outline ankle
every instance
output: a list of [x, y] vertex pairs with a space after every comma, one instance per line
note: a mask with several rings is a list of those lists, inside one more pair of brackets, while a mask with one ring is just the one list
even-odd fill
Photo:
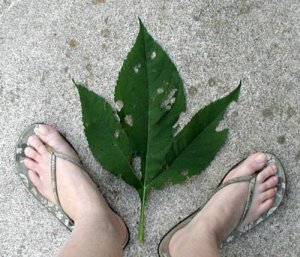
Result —
[[172, 257], [182, 256], [186, 255], [183, 253], [189, 252], [191, 248], [195, 250], [191, 252], [197, 251], [200, 246], [211, 245], [215, 245], [219, 247], [220, 245], [219, 241], [215, 232], [213, 228], [211, 227], [209, 222], [196, 222], [193, 220], [183, 228], [175, 233], [171, 239], [169, 245], [169, 250]]
[[101, 220], [102, 221], [109, 222], [111, 219], [111, 211], [109, 210], [105, 210], [101, 208], [87, 208], [83, 210], [79, 210], [73, 215], [74, 217], [74, 221], [75, 223], [79, 223], [87, 221], [97, 221]]
[[222, 228], [218, 223], [216, 218], [214, 217], [202, 215], [202, 216], [197, 219], [196, 219], [189, 224], [191, 226], [191, 230], [194, 237], [199, 238], [199, 241], [209, 242], [214, 244], [220, 247], [222, 243], [223, 239], [223, 233]]
[[91, 226], [94, 229], [106, 234], [110, 236], [116, 240], [120, 241], [121, 245], [122, 243], [123, 245], [125, 236], [126, 236], [127, 230], [126, 226], [124, 222], [117, 214], [110, 210], [104, 210], [99, 211], [96, 210], [92, 211], [81, 213], [81, 215], [77, 216], [75, 220], [74, 220], [76, 229], [77, 228], [82, 228]]

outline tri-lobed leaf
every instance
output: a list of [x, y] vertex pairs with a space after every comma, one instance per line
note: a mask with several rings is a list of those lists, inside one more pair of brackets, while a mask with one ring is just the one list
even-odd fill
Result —
[[[233, 101], [237, 101], [239, 95], [241, 84], [227, 96], [210, 104], [198, 112], [184, 128], [176, 136], [174, 126], [181, 113], [185, 111], [186, 106], [183, 83], [175, 66], [166, 53], [147, 31], [140, 20], [140, 29], [135, 43], [127, 57], [120, 72], [115, 90], [115, 102], [118, 110], [113, 109], [103, 98], [81, 85], [75, 83], [79, 92], [81, 101], [83, 122], [87, 139], [91, 150], [96, 159], [101, 163], [103, 167], [115, 175], [120, 177], [128, 184], [136, 188], [142, 201], [139, 234], [139, 240], [143, 240], [143, 229], [144, 212], [147, 196], [150, 189], [160, 189], [167, 184], [175, 184], [183, 182], [189, 177], [198, 174], [206, 168], [213, 159], [227, 138], [228, 130], [216, 132], [216, 127], [223, 116], [229, 104]], [[137, 176], [137, 172], [132, 164], [133, 158], [137, 156], [141, 158], [141, 177]]]

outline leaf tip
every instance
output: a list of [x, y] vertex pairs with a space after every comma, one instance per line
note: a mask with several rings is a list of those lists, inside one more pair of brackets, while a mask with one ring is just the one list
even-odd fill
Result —
[[138, 17], [139, 22], [140, 26], [143, 26], [143, 23], [140, 17]]
[[242, 84], [242, 82], [241, 79], [238, 85], [235, 90], [233, 90], [230, 94], [234, 95], [233, 96], [232, 100], [235, 101], [237, 101], [239, 97], [240, 91]]
[[81, 85], [76, 83], [74, 79], [72, 77], [72, 81], [77, 89], [79, 90], [79, 88]]
[[238, 93], [240, 93], [240, 91], [242, 84], [242, 80], [240, 80], [240, 81], [237, 88], [238, 89]]
[[146, 28], [145, 28], [144, 24], [141, 19], [142, 18], [138, 17], [139, 21], [140, 28], [140, 32], [143, 31], [143, 32], [146, 31], [147, 32]]

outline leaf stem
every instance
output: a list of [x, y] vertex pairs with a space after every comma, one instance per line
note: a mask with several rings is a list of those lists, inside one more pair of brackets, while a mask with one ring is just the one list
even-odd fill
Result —
[[142, 193], [141, 195], [140, 193], [141, 202], [140, 219], [139, 224], [138, 235], [138, 239], [142, 244], [144, 241], [144, 231], [145, 211], [145, 207], [147, 198], [146, 196], [147, 192], [146, 187], [144, 187]]

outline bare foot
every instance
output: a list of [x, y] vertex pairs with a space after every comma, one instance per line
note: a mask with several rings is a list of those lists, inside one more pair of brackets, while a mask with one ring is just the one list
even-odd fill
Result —
[[[62, 208], [75, 223], [79, 220], [88, 218], [99, 219], [99, 223], [103, 224], [103, 228], [109, 228], [111, 232], [115, 233], [116, 239], [120, 241], [120, 244], [124, 244], [124, 242], [127, 238], [127, 229], [122, 219], [115, 213], [111, 210], [98, 190], [96, 186], [85, 171], [72, 163], [63, 159], [57, 158], [57, 186], [59, 198]], [[78, 159], [77, 155], [71, 147], [55, 129], [48, 125], [41, 125], [34, 130], [37, 135], [31, 136], [28, 140], [28, 146], [25, 150], [26, 157], [24, 163], [28, 170], [29, 177], [32, 182], [40, 193], [49, 200], [55, 204], [55, 200], [51, 184], [51, 157], [44, 144], [51, 146], [55, 151], [66, 154]]]
[[[211, 244], [218, 250], [222, 242], [237, 226], [244, 209], [245, 203], [247, 197], [249, 182], [242, 182], [240, 183], [235, 183], [225, 187], [216, 193], [190, 223], [176, 233], [172, 238], [169, 245], [170, 253], [172, 257], [197, 256], [201, 256], [192, 251], [200, 250], [197, 246], [201, 245], [201, 240], [205, 240]], [[267, 163], [267, 155], [259, 152], [250, 156], [228, 174], [224, 180], [224, 182], [236, 177], [241, 176], [252, 175], [263, 169], [258, 175], [257, 178], [252, 201], [249, 211], [245, 218], [244, 222], [240, 226], [242, 227], [255, 220], [264, 213], [271, 208], [274, 203], [274, 197], [277, 191], [278, 177], [276, 176], [277, 168], [274, 164], [269, 165], [265, 167]], [[216, 256], [214, 254], [210, 255], [200, 255], [203, 256]]]

